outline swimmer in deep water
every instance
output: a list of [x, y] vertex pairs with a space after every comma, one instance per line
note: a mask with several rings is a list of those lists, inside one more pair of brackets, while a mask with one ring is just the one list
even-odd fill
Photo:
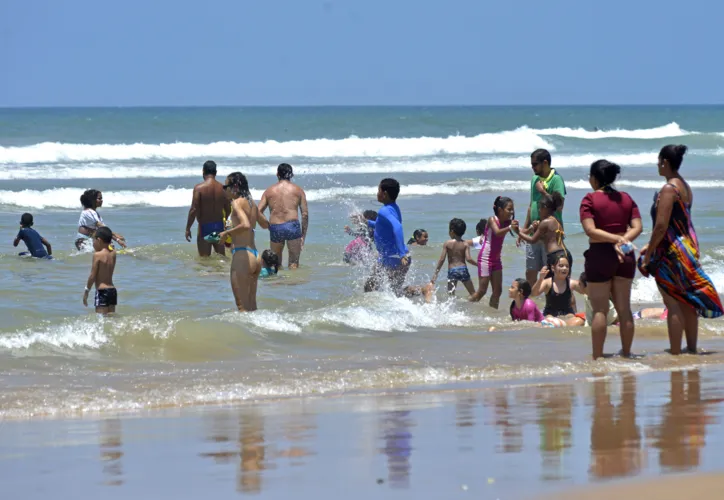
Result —
[[408, 240], [407, 245], [410, 246], [427, 246], [429, 240], [429, 236], [428, 232], [424, 229], [420, 228], [421, 229], [416, 229], [413, 233], [413, 237]]
[[192, 241], [191, 226], [198, 220], [197, 243], [198, 254], [202, 257], [207, 257], [211, 255], [212, 248], [217, 254], [225, 255], [225, 243], [223, 239], [218, 242], [211, 242], [204, 239], [213, 233], [222, 233], [225, 228], [225, 214], [230, 213], [230, 204], [224, 193], [223, 185], [216, 180], [217, 166], [214, 161], [209, 160], [204, 163], [202, 171], [203, 182], [195, 186], [193, 190], [192, 204], [189, 210], [185, 233], [186, 241]]
[[21, 240], [27, 245], [28, 252], [21, 252], [19, 256], [25, 256], [29, 255], [36, 258], [52, 259], [52, 248], [49, 242], [44, 238], [32, 227], [34, 223], [33, 215], [29, 213], [25, 213], [21, 216], [20, 225], [20, 229], [13, 243], [16, 248]]
[[234, 172], [229, 175], [223, 188], [227, 197], [231, 200], [231, 216], [232, 228], [217, 235], [218, 241], [223, 242], [227, 236], [231, 236], [233, 245], [230, 273], [230, 282], [237, 307], [239, 311], [254, 311], [258, 308], [256, 299], [258, 280], [262, 267], [261, 259], [255, 245], [255, 230], [257, 223], [264, 229], [269, 228], [269, 222], [253, 201], [250, 193], [247, 179], [241, 172]]

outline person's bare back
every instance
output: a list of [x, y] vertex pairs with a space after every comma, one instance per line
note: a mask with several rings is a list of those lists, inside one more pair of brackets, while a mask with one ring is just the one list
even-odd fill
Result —
[[473, 260], [470, 254], [470, 247], [467, 242], [462, 239], [466, 229], [465, 222], [460, 219], [455, 218], [450, 221], [450, 227], [449, 234], [451, 238], [443, 244], [443, 248], [431, 281], [433, 285], [436, 281], [439, 273], [445, 261], [448, 260], [448, 283], [447, 285], [448, 293], [454, 293], [458, 282], [462, 282], [471, 297], [475, 292], [467, 266], [468, 262], [477, 266], [477, 262]]
[[[308, 209], [306, 195], [303, 189], [290, 181], [293, 176], [292, 167], [284, 163], [279, 165], [277, 172], [278, 182], [267, 189], [262, 196], [259, 205], [259, 212], [263, 213], [268, 206], [270, 210], [269, 222], [270, 226], [270, 242], [271, 250], [280, 257], [280, 267], [285, 243], [289, 246], [289, 267], [293, 269], [298, 267], [300, 255], [305, 241], [308, 225]], [[298, 219], [301, 211], [301, 225]]]
[[219, 254], [225, 255], [224, 241], [212, 244], [203, 239], [213, 233], [221, 233], [225, 230], [224, 218], [230, 214], [230, 204], [224, 193], [224, 186], [216, 180], [216, 164], [212, 161], [208, 161], [204, 164], [203, 171], [204, 181], [194, 187], [192, 203], [188, 216], [186, 230], [186, 241], [192, 241], [191, 228], [195, 220], [198, 222], [197, 241], [199, 256], [210, 256], [212, 248]]
[[280, 224], [299, 219], [299, 211], [302, 204], [302, 198], [306, 199], [303, 189], [289, 181], [281, 181], [266, 190], [262, 196], [262, 200], [259, 206], [266, 208], [268, 205], [270, 212], [269, 220], [270, 224]]
[[445, 242], [445, 247], [447, 251], [448, 269], [467, 265], [466, 264], [466, 256], [470, 257], [470, 248], [465, 241], [452, 239]]

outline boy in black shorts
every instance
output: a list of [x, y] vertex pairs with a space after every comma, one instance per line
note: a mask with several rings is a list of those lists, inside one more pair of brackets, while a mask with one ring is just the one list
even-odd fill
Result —
[[114, 313], [117, 303], [117, 291], [113, 283], [113, 277], [116, 261], [116, 252], [112, 250], [111, 245], [113, 234], [109, 228], [104, 226], [97, 229], [93, 238], [94, 252], [91, 272], [87, 282], [83, 298], [83, 302], [84, 306], [88, 306], [88, 297], [91, 287], [95, 285], [96, 290], [95, 299], [95, 309], [96, 313], [105, 314]]

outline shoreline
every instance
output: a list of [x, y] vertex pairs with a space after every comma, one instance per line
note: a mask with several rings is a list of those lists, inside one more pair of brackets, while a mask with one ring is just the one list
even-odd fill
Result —
[[7, 420], [0, 425], [0, 461], [9, 497], [38, 498], [73, 498], [81, 490], [88, 497], [121, 498], [161, 490], [180, 499], [197, 498], [203, 491], [221, 499], [247, 492], [281, 499], [300, 492], [335, 499], [337, 489], [346, 485], [352, 500], [394, 492], [416, 498], [444, 498], [467, 493], [483, 498], [515, 499], [541, 495], [545, 498], [596, 498], [588, 492], [607, 494], [609, 486], [625, 489], [661, 482], [655, 476], [686, 472], [705, 475], [722, 469], [724, 430], [718, 424], [724, 414], [724, 395], [718, 384], [724, 368], [708, 370], [686, 369], [635, 374], [625, 373], [558, 378], [520, 384], [492, 384], [487, 387], [290, 399], [235, 405], [211, 406], [67, 419]]

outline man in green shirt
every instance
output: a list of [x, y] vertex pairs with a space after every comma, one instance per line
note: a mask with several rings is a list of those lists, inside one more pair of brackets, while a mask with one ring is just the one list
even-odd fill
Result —
[[[531, 183], [531, 192], [530, 203], [524, 225], [519, 229], [529, 234], [533, 232], [531, 227], [534, 222], [539, 220], [538, 203], [543, 195], [558, 192], [565, 198], [566, 192], [564, 180], [551, 166], [551, 155], [546, 149], [538, 149], [531, 154], [531, 166], [534, 173]], [[533, 286], [541, 269], [547, 264], [547, 257], [545, 245], [542, 240], [534, 244], [526, 244], [526, 280]], [[555, 214], [556, 218], [562, 223], [562, 206], [560, 211]], [[524, 242], [519, 237], [518, 245]]]

